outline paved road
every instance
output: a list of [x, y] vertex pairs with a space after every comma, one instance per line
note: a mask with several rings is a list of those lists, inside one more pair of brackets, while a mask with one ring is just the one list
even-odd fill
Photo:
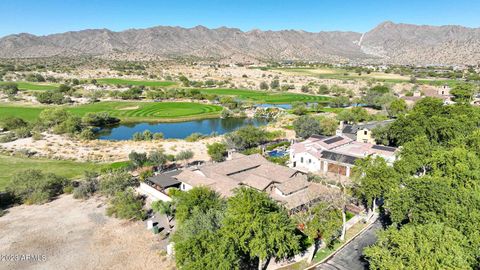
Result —
[[367, 269], [367, 265], [365, 261], [362, 260], [362, 252], [364, 247], [374, 244], [376, 240], [376, 232], [382, 228], [381, 224], [379, 220], [375, 221], [370, 228], [369, 228], [356, 238], [349, 243], [345, 247], [324, 263], [321, 264], [315, 269], [320, 270], [363, 270]]

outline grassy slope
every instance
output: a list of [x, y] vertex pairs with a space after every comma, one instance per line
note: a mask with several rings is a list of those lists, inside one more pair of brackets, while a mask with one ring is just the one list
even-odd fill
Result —
[[[66, 109], [74, 114], [81, 116], [89, 112], [108, 112], [113, 116], [117, 117], [125, 121], [178, 121], [199, 118], [214, 117], [219, 115], [223, 108], [215, 105], [208, 105], [195, 103], [181, 102], [164, 102], [160, 103], [154, 102], [129, 102], [101, 102], [92, 104], [76, 106], [65, 106]], [[37, 107], [31, 106], [20, 106], [4, 103], [0, 105], [0, 119], [10, 116], [17, 116], [29, 121], [35, 120], [40, 112], [48, 106], [41, 106]]]
[[[58, 88], [59, 84], [49, 83], [43, 83], [25, 82], [15, 82], [20, 90], [34, 90], [38, 91], [47, 90], [53, 90]], [[0, 82], [0, 84], [4, 84], [9, 82]]]
[[290, 103], [298, 101], [307, 102], [324, 102], [328, 101], [328, 97], [294, 93], [282, 92], [275, 92], [259, 91], [243, 89], [197, 89], [201, 92], [207, 94], [213, 94], [221, 96], [223, 95], [228, 96], [234, 96], [242, 100], [248, 100], [261, 103]]
[[0, 177], [0, 191], [4, 190], [13, 175], [21, 171], [28, 169], [38, 169], [47, 172], [53, 173], [70, 178], [78, 177], [83, 175], [84, 171], [89, 170], [95, 170], [99, 171], [101, 168], [105, 168], [111, 166], [107, 164], [83, 163], [79, 162], [57, 160], [41, 159], [25, 158], [0, 155]]
[[159, 81], [139, 80], [121, 79], [119, 78], [103, 78], [99, 79], [96, 79], [98, 83], [102, 84], [106, 84], [133, 85], [140, 85], [152, 87], [163, 87], [175, 85], [177, 83], [170, 81]]

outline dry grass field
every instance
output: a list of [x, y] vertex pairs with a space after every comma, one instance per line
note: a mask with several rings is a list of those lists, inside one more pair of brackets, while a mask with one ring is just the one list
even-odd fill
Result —
[[0, 218], [0, 254], [5, 255], [27, 254], [36, 255], [44, 255], [45, 260], [16, 262], [8, 261], [0, 261], [0, 269], [18, 270], [33, 269], [163, 269], [174, 269], [174, 263], [166, 257], [159, 254], [161, 247], [160, 241], [157, 236], [147, 231], [142, 222], [128, 222], [105, 216], [105, 207], [103, 198], [92, 198], [86, 201], [75, 200], [70, 194], [43, 205], [22, 205], [8, 209], [8, 213]]

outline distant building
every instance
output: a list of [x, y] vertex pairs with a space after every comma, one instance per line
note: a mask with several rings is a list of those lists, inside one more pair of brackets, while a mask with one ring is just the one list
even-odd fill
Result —
[[382, 121], [378, 121], [365, 123], [361, 124], [345, 125], [341, 122], [339, 129], [335, 135], [343, 136], [342, 135], [356, 141], [365, 143], [376, 144], [375, 140], [372, 135], [372, 131], [374, 128], [384, 126], [393, 122], [395, 120], [386, 120]]

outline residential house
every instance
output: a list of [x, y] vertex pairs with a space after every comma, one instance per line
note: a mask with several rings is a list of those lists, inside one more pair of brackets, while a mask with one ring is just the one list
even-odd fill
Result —
[[390, 124], [395, 120], [385, 120], [383, 121], [378, 121], [359, 124], [344, 125], [342, 122], [340, 125], [340, 127], [336, 134], [340, 136], [344, 135], [345, 136], [353, 140], [360, 142], [368, 143], [372, 144], [376, 144], [375, 140], [372, 135], [372, 130], [377, 127], [381, 127]]
[[344, 135], [338, 135], [327, 137], [317, 135], [311, 137], [304, 141], [292, 145], [290, 149], [290, 160], [289, 165], [291, 168], [306, 172], [316, 172], [324, 174], [334, 174], [347, 177], [351, 176], [351, 170], [354, 166], [357, 159], [363, 158], [369, 156], [379, 156], [383, 158], [390, 164], [395, 160], [395, 155], [397, 148], [378, 145], [363, 142], [355, 140]]
[[225, 197], [232, 196], [236, 188], [244, 186], [268, 193], [270, 197], [282, 204], [292, 213], [301, 210], [302, 208], [322, 199], [339, 190], [337, 190], [318, 183], [309, 182], [305, 173], [299, 171], [294, 169], [272, 163], [267, 160], [260, 154], [248, 155], [248, 156], [237, 153], [226, 161], [187, 169], [184, 170], [174, 177], [181, 183], [179, 188], [183, 191], [188, 191], [194, 187], [205, 186], [210, 188]]

